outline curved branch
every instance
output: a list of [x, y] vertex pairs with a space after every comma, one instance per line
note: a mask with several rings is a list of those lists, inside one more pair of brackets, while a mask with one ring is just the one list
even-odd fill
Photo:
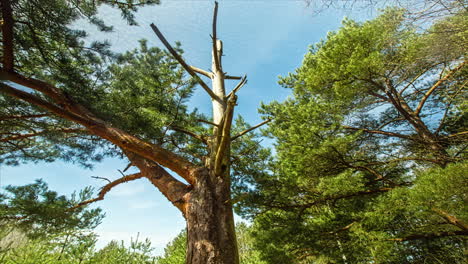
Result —
[[140, 173], [134, 173], [136, 174], [131, 174], [118, 179], [107, 184], [107, 185], [103, 186], [101, 190], [96, 198], [84, 201], [68, 209], [71, 211], [83, 206], [99, 201], [104, 199], [106, 194], [113, 188], [119, 184], [131, 181], [145, 177], [144, 176], [144, 175]]

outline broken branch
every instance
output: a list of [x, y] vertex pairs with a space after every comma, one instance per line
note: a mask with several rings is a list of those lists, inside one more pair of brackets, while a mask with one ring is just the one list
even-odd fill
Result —
[[154, 23], [153, 22], [150, 26], [158, 37], [168, 50], [181, 65], [191, 76], [197, 80], [197, 81], [202, 87], [210, 96], [212, 99], [224, 104], [224, 102], [217, 96], [214, 93], [200, 78], [183, 59], [172, 47], [162, 34]]
[[212, 44], [214, 63], [216, 71], [221, 69], [217, 50], [217, 38], [216, 34], [217, 20], [218, 7], [218, 3], [219, 2], [215, 1], [214, 11], [213, 15], [212, 30]]
[[272, 119], [268, 119], [258, 124], [257, 125], [245, 130], [241, 132], [235, 136], [231, 138], [231, 141], [233, 141], [238, 138], [249, 132], [254, 130], [270, 122], [271, 120]]
[[247, 75], [244, 75], [241, 80], [237, 85], [226, 97], [227, 99], [228, 97], [228, 99], [247, 83]]
[[194, 66], [189, 66], [194, 72], [198, 73], [210, 78], [213, 78], [213, 74], [209, 72], [202, 69], [198, 68]]

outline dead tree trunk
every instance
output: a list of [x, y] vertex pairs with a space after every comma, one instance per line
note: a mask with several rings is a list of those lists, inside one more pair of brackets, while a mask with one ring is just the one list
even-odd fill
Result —
[[[216, 36], [217, 2], [215, 2], [212, 36], [212, 62], [211, 73], [187, 64], [170, 46], [156, 26], [152, 25], [154, 31], [166, 47], [186, 70], [190, 74], [199, 81], [200, 85], [208, 92], [212, 99], [213, 134], [208, 137], [207, 143], [210, 155], [206, 158], [205, 166], [196, 170], [193, 176], [195, 181], [192, 185], [192, 189], [185, 197], [185, 210], [184, 215], [187, 225], [187, 252], [186, 263], [195, 264], [238, 264], [239, 261], [231, 199], [230, 162], [231, 126], [237, 97], [235, 93], [246, 83], [246, 78], [226, 76], [222, 68], [222, 54], [223, 50], [222, 43]], [[240, 79], [239, 83], [230, 94], [226, 96], [225, 79]], [[195, 73], [211, 78], [212, 84], [211, 90]]]

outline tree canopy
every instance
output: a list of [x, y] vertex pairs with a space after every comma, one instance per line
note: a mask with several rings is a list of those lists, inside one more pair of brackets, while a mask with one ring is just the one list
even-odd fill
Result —
[[436, 22], [422, 31], [405, 18], [405, 10], [389, 8], [375, 19], [361, 23], [346, 18], [338, 31], [329, 33], [326, 39], [310, 48], [301, 67], [279, 81], [282, 85], [293, 90], [293, 96], [284, 101], [264, 105], [262, 111], [273, 121], [266, 133], [274, 138], [277, 157], [270, 170], [257, 183], [257, 190], [246, 199], [244, 214], [255, 216], [257, 240], [269, 261], [287, 263], [368, 263], [463, 263], [463, 240], [468, 234], [466, 213], [467, 191], [462, 182], [466, 181], [466, 73], [465, 60], [467, 28], [465, 10]]

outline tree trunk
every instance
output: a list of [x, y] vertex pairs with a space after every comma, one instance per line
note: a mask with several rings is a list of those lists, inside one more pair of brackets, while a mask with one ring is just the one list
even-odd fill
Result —
[[188, 204], [186, 209], [187, 233], [187, 251], [186, 264], [238, 264], [238, 254], [235, 234], [233, 214], [230, 199], [230, 185], [229, 180], [224, 177], [217, 176], [210, 170], [205, 168], [197, 171], [197, 181], [188, 199]]

